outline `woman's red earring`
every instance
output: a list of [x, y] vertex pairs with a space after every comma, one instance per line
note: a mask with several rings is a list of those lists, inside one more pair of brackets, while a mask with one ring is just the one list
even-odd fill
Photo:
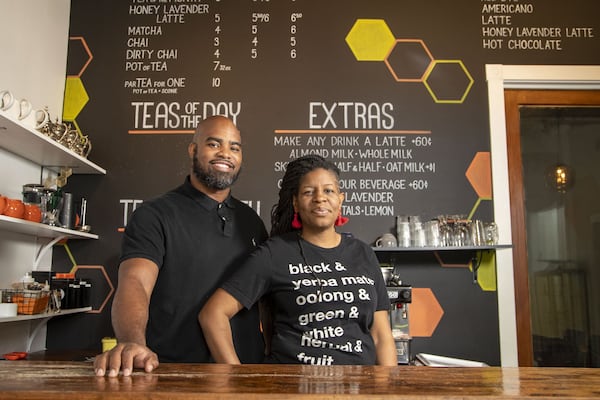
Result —
[[298, 213], [296, 212], [295, 211], [293, 219], [291, 223], [292, 228], [296, 229], [300, 229], [302, 226], [302, 224], [298, 217]]
[[342, 216], [340, 212], [335, 222], [335, 226], [342, 226], [346, 224], [349, 220], [349, 218], [345, 217]]

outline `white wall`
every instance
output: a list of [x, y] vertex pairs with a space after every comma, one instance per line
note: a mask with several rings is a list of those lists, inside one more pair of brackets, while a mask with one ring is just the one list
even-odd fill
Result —
[[[0, 0], [0, 90], [10, 90], [16, 98], [24, 98], [30, 101], [36, 109], [47, 106], [52, 118], [61, 117], [65, 83], [70, 9], [70, 0]], [[32, 269], [33, 260], [39, 248], [34, 237], [0, 231], [0, 288], [6, 287]], [[41, 183], [41, 168], [37, 165], [13, 155], [0, 148], [0, 194], [14, 198], [21, 198], [22, 185], [29, 183]], [[38, 323], [21, 322], [0, 324], [0, 354], [10, 351], [24, 350], [30, 333], [36, 332], [31, 349], [32, 351], [45, 349], [45, 326], [38, 326]], [[50, 269], [51, 253], [45, 257], [42, 269]]]
[[0, 0], [0, 84], [0, 90], [8, 89], [18, 98], [26, 98], [37, 108], [48, 106], [52, 118], [62, 117], [62, 109], [66, 71], [70, 9], [70, 0]]

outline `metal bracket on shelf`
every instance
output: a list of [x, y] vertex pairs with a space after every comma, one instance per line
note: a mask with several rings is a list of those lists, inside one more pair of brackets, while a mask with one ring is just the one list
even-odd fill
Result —
[[[31, 347], [35, 339], [44, 326], [46, 326], [47, 323], [52, 316], [49, 316], [35, 320], [31, 320], [30, 330], [27, 338], [26, 351], [31, 353]], [[31, 325], [34, 325], [33, 329], [31, 329]]]
[[[51, 239], [47, 244], [41, 246], [39, 251], [34, 260], [32, 269], [33, 271], [37, 271], [37, 269], [42, 258], [47, 252], [50, 248], [51, 248], [57, 243], [66, 238], [69, 235], [61, 235]], [[40, 239], [39, 237], [38, 240]]]
[[478, 278], [477, 273], [481, 263], [483, 257], [481, 249], [480, 251], [475, 251], [471, 260], [471, 264], [473, 279], [473, 283], [478, 283]]

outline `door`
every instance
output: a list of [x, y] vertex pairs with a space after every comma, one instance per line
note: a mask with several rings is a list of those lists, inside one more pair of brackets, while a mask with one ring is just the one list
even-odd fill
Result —
[[517, 331], [518, 359], [520, 366], [567, 366], [600, 367], [600, 245], [600, 201], [596, 198], [600, 192], [600, 91], [509, 90], [505, 90], [505, 104], [513, 250]]

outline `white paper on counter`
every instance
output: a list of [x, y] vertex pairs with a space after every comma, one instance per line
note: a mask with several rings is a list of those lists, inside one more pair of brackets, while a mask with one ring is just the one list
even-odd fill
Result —
[[425, 366], [436, 367], [487, 367], [488, 365], [482, 362], [461, 359], [441, 356], [423, 353], [416, 354], [416, 358], [421, 364]]

